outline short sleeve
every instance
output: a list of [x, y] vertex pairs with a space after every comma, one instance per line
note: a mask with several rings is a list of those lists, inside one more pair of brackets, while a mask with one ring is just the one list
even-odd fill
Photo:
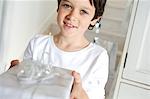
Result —
[[25, 50], [23, 59], [25, 60], [26, 59], [32, 59], [33, 55], [33, 49], [34, 43], [34, 39], [30, 40], [30, 41], [26, 49]]
[[33, 57], [34, 48], [35, 44], [37, 38], [41, 36], [41, 34], [36, 34], [29, 42], [26, 49], [25, 50], [23, 59], [25, 60], [26, 59], [32, 59]]

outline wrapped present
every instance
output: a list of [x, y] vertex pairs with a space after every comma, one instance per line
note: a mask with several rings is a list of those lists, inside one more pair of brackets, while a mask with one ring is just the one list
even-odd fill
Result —
[[0, 97], [2, 97], [2, 99], [69, 99], [72, 86], [73, 82], [73, 78], [71, 75], [71, 70], [69, 70], [62, 68], [41, 64], [42, 63], [35, 61], [27, 60], [20, 63], [20, 64], [16, 66], [4, 73], [0, 76]]

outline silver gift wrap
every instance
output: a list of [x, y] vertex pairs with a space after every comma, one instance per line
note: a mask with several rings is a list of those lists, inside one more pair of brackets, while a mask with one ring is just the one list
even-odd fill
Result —
[[68, 70], [66, 69], [53, 66], [45, 65], [41, 64], [41, 63], [29, 60], [27, 60], [20, 63], [20, 64], [14, 67], [1, 75], [0, 76], [0, 99], [69, 99], [72, 86], [73, 82], [73, 78], [71, 75], [71, 70]]

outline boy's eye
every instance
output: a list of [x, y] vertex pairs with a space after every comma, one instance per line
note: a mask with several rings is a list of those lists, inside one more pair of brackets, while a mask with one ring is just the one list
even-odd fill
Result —
[[88, 14], [88, 12], [84, 10], [81, 10], [81, 14]]
[[62, 6], [65, 8], [73, 8], [68, 4], [63, 4]]

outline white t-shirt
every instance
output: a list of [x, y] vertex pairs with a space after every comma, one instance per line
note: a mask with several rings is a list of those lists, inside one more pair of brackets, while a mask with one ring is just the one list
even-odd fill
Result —
[[44, 64], [50, 64], [50, 65], [64, 68], [74, 70], [80, 73], [82, 80], [82, 85], [85, 90], [87, 93], [90, 99], [104, 99], [105, 92], [104, 88], [107, 81], [108, 75], [108, 65], [109, 61], [107, 52], [105, 49], [98, 45], [91, 43], [87, 47], [82, 49], [78, 51], [72, 52], [67, 52], [57, 48], [53, 40], [53, 36], [47, 35], [37, 35], [33, 38], [32, 38], [27, 47], [24, 54], [24, 59], [28, 59], [37, 60], [43, 63]]

